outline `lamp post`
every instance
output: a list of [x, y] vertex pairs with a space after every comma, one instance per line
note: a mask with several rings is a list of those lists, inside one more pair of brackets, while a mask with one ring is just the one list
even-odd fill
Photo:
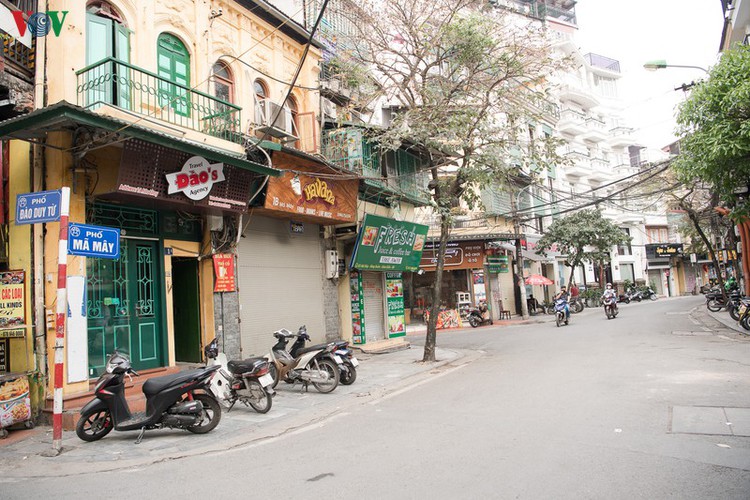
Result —
[[681, 65], [669, 64], [664, 60], [653, 60], [647, 62], [643, 64], [644, 69], [652, 71], [655, 71], [659, 69], [672, 68], [697, 69], [702, 71], [707, 74], [709, 74], [708, 70], [699, 66], [689, 65]]

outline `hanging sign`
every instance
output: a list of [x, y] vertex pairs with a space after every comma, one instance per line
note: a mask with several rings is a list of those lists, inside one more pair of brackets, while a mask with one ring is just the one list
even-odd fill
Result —
[[215, 254], [213, 257], [215, 276], [215, 283], [214, 292], [233, 292], [236, 290], [235, 279], [234, 256], [233, 254]]
[[403, 287], [403, 282], [401, 272], [386, 272], [386, 296], [388, 320], [388, 333], [390, 338], [405, 336], [406, 333], [405, 322]]
[[166, 178], [168, 183], [168, 194], [172, 194], [180, 192], [192, 200], [197, 201], [207, 197], [214, 184], [225, 180], [223, 169], [223, 163], [211, 164], [204, 158], [199, 156], [193, 156], [187, 160], [183, 166], [181, 171], [172, 173], [166, 174]]
[[25, 271], [8, 271], [6, 272], [0, 272], [0, 328], [6, 328], [25, 324]]
[[357, 241], [351, 263], [352, 267], [361, 270], [394, 271], [416, 271], [419, 266], [429, 226], [396, 220], [366, 213]]
[[15, 225], [30, 224], [58, 221], [60, 217], [61, 190], [54, 190], [48, 191], [24, 194], [17, 195]]
[[68, 252], [72, 255], [112, 259], [119, 259], [120, 251], [120, 229], [73, 223], [69, 224], [68, 239]]
[[359, 272], [354, 271], [350, 273], [350, 289], [352, 320], [352, 339], [354, 344], [364, 344], [366, 339], [365, 332], [364, 299], [361, 275]]
[[[481, 269], [484, 264], [484, 244], [481, 242], [462, 241], [458, 242], [448, 242], [445, 253], [444, 268], [452, 270], [457, 269]], [[436, 269], [439, 252], [440, 242], [430, 242], [425, 244], [424, 249], [420, 263], [420, 268], [426, 271], [435, 271]]]
[[508, 256], [487, 256], [488, 269], [490, 273], [509, 273], [509, 261]]

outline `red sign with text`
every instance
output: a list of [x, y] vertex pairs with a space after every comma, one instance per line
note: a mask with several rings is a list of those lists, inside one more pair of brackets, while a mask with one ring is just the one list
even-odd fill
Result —
[[214, 292], [234, 292], [236, 288], [235, 283], [235, 277], [234, 254], [215, 254], [213, 257], [215, 276], [215, 283]]

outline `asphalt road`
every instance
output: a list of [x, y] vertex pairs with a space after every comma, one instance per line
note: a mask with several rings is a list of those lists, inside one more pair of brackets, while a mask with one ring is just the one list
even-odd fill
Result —
[[601, 310], [588, 310], [573, 316], [570, 326], [557, 328], [552, 323], [438, 332], [438, 345], [468, 351], [462, 363], [434, 373], [415, 384], [364, 405], [344, 408], [330, 418], [270, 439], [224, 452], [175, 460], [118, 471], [0, 484], [0, 498], [76, 498], [117, 496], [135, 498], [231, 497], [413, 499], [484, 498], [573, 499], [750, 498], [750, 343], [703, 331], [686, 313], [702, 301], [698, 297], [623, 305], [619, 317], [608, 322]]

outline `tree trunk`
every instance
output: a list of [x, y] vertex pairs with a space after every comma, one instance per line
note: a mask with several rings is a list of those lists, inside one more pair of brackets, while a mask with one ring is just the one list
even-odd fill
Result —
[[431, 304], [422, 362], [432, 362], [436, 361], [435, 351], [436, 347], [436, 328], [438, 316], [440, 312], [442, 283], [445, 255], [450, 232], [450, 222], [446, 215], [441, 215], [441, 228], [436, 267], [436, 275], [434, 283], [432, 304]]
[[706, 247], [712, 260], [717, 276], [719, 283], [720, 291], [726, 300], [726, 295], [724, 287], [724, 283], [715, 250], [700, 225], [696, 212], [681, 200], [679, 205], [687, 214]]

